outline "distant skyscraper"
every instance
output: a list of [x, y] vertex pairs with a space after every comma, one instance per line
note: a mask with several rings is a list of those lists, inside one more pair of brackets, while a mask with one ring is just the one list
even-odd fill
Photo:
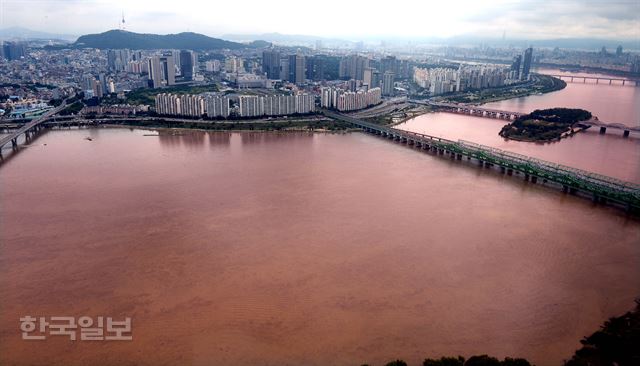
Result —
[[385, 58], [381, 59], [380, 64], [381, 67], [380, 72], [383, 74], [389, 72], [396, 74], [398, 73], [398, 61], [395, 56], [386, 56]]
[[386, 72], [383, 76], [383, 83], [382, 94], [386, 96], [391, 96], [394, 94], [395, 74], [392, 72]]
[[514, 79], [518, 79], [520, 74], [520, 70], [522, 58], [522, 55], [518, 55], [514, 57], [510, 70], [512, 73], [512, 78]]
[[156, 88], [160, 87], [162, 84], [162, 75], [159, 57], [151, 57], [148, 61], [148, 71], [149, 79], [151, 83], [151, 87]]
[[520, 77], [521, 80], [525, 80], [528, 79], [532, 62], [532, 57], [533, 49], [530, 47], [525, 50], [524, 55], [524, 60], [522, 70]]
[[305, 56], [297, 54], [295, 55], [289, 55], [289, 75], [288, 80], [297, 84], [303, 83], [305, 79], [306, 73]]
[[150, 58], [148, 62], [149, 78], [151, 80], [153, 89], [163, 86], [175, 85], [175, 66], [173, 56], [169, 55], [167, 56], [157, 56]]
[[262, 58], [262, 71], [266, 73], [269, 79], [280, 79], [280, 61], [281, 57], [280, 52], [275, 50], [271, 49], [263, 51]]
[[620, 44], [616, 49], [616, 56], [620, 57], [621, 55], [622, 57], [623, 52], [623, 48]]
[[374, 68], [371, 79], [371, 84], [369, 87], [370, 89], [375, 88], [379, 88], [381, 83], [380, 82], [380, 73], [376, 70]]
[[368, 67], [369, 68], [365, 68], [363, 78], [363, 83], [367, 85], [371, 88], [372, 86], [372, 79], [373, 73], [375, 69]]
[[369, 59], [363, 56], [357, 55], [353, 55], [345, 56], [340, 60], [339, 69], [339, 77], [343, 79], [349, 78], [362, 81], [364, 78], [364, 72], [365, 68], [369, 67]]
[[319, 81], [320, 80], [326, 80], [326, 74], [325, 76], [328, 60], [327, 55], [314, 55], [316, 56], [306, 57], [305, 60], [307, 72], [307, 79]]
[[181, 74], [185, 80], [189, 81], [193, 80], [194, 68], [194, 54], [190, 51], [184, 50], [180, 52], [180, 68]]
[[10, 61], [17, 60], [26, 55], [25, 45], [21, 43], [11, 42], [5, 42], [2, 47], [2, 52], [5, 58]]

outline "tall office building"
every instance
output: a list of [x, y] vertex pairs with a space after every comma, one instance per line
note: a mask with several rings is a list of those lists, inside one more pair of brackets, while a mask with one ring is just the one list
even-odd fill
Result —
[[387, 56], [380, 60], [380, 71], [383, 75], [388, 72], [394, 73], [395, 76], [398, 72], [398, 61], [395, 56]]
[[263, 51], [262, 56], [262, 71], [266, 73], [269, 79], [279, 79], [281, 75], [280, 74], [280, 61], [281, 57], [280, 52], [272, 49]]
[[528, 79], [532, 62], [532, 57], [533, 49], [530, 47], [525, 50], [524, 55], [524, 60], [522, 70], [520, 77], [521, 80], [525, 80]]
[[148, 71], [149, 79], [151, 83], [151, 87], [156, 88], [160, 87], [162, 84], [162, 75], [159, 57], [151, 57], [148, 61]]
[[148, 61], [148, 65], [149, 79], [151, 80], [153, 89], [163, 86], [175, 85], [175, 66], [173, 56], [169, 55], [167, 56], [159, 56], [151, 57]]
[[390, 96], [394, 95], [395, 73], [391, 72], [385, 72], [383, 76], [382, 89], [382, 95], [389, 96]]
[[518, 79], [520, 75], [520, 70], [522, 58], [522, 55], [518, 55], [514, 57], [510, 70], [512, 74], [512, 78], [514, 79]]
[[616, 56], [620, 57], [621, 56], [623, 55], [623, 48], [620, 44], [616, 49]]
[[180, 70], [181, 74], [184, 79], [189, 81], [193, 80], [194, 68], [194, 56], [193, 52], [186, 50], [182, 50], [180, 53]]
[[298, 54], [294, 55], [289, 55], [289, 70], [288, 81], [298, 84], [305, 82], [306, 71], [305, 56]]

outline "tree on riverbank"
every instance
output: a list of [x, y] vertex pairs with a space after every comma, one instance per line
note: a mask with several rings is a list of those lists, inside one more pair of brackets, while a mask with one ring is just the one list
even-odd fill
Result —
[[589, 336], [581, 340], [583, 347], [576, 351], [573, 357], [565, 363], [565, 366], [606, 366], [612, 365], [625, 366], [640, 365], [640, 299], [638, 299], [634, 310], [618, 317], [614, 317], [605, 322], [601, 329]]
[[504, 126], [499, 133], [502, 137], [524, 141], [549, 141], [561, 138], [565, 132], [569, 132], [574, 124], [583, 121], [590, 119], [592, 116], [590, 112], [582, 109], [558, 108], [550, 108], [552, 109], [536, 110], [526, 115], [519, 117], [511, 123]]

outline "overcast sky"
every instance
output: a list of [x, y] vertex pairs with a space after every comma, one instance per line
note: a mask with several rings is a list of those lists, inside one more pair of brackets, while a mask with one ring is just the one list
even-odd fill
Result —
[[345, 38], [349, 39], [397, 37], [446, 37], [460, 35], [473, 35], [499, 37], [505, 32], [507, 38], [518, 39], [578, 38], [635, 39], [640, 38], [640, 0], [546, 0], [542, 1], [486, 0], [391, 0], [387, 1], [333, 0], [244, 0], [238, 1], [152, 0], [117, 0], [113, 1], [93, 0], [0, 0], [0, 28], [18, 26], [52, 33], [77, 35], [101, 32], [118, 27], [124, 11], [126, 29], [131, 31], [162, 34], [190, 31], [216, 36], [228, 33], [260, 33], [273, 32]]

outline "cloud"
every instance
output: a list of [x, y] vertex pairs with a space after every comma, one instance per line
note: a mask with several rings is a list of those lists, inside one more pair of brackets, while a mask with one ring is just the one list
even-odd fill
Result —
[[164, 34], [190, 30], [207, 34], [276, 32], [290, 34], [303, 34], [352, 38], [377, 36], [384, 37], [443, 37], [467, 34], [500, 37], [505, 30], [509, 36], [530, 39], [587, 37], [591, 38], [640, 39], [640, 0], [536, 0], [490, 0], [478, 1], [470, 0], [426, 1], [422, 0], [372, 1], [368, 2], [336, 0], [324, 0], [310, 6], [298, 0], [245, 0], [241, 2], [224, 3], [214, 1], [176, 0], [49, 0], [0, 0], [0, 27], [20, 26], [36, 30], [59, 33], [83, 34], [100, 32], [118, 27], [123, 11], [125, 15], [127, 30]]

